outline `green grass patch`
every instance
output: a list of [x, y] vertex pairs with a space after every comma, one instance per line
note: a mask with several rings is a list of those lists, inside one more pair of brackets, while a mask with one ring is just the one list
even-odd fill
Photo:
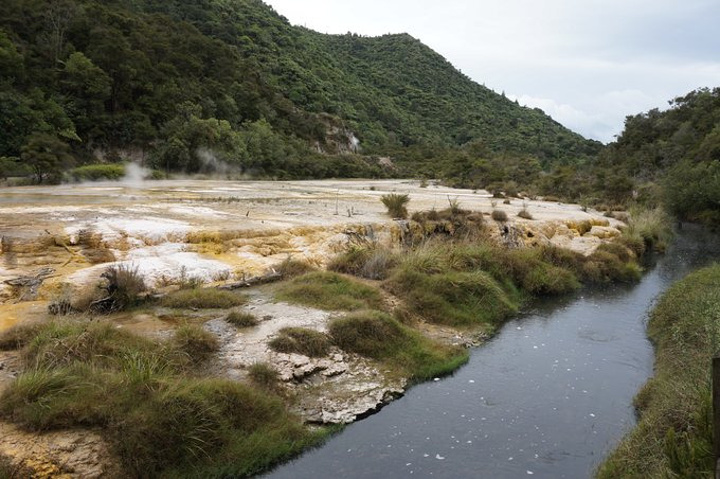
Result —
[[[160, 343], [129, 334], [108, 324], [56, 322], [45, 325], [25, 347], [23, 354], [26, 370], [0, 395], [0, 417], [31, 431], [41, 431], [80, 427], [97, 428], [109, 442], [130, 477], [244, 477], [259, 473], [322, 439], [324, 432], [310, 433], [295, 416], [290, 415], [277, 395], [232, 381], [188, 377], [177, 360], [177, 337], [166, 343]], [[196, 349], [195, 339], [181, 343]]]
[[218, 338], [210, 332], [195, 324], [185, 324], [176, 329], [172, 338], [171, 343], [177, 352], [187, 359], [188, 364], [193, 365], [204, 362], [220, 349], [220, 344]]
[[712, 477], [714, 468], [712, 452], [711, 361], [720, 341], [720, 264], [697, 271], [673, 285], [662, 297], [652, 312], [648, 326], [648, 334], [656, 346], [655, 375], [636, 396], [635, 404], [639, 414], [639, 422], [635, 429], [629, 433], [599, 468], [597, 476], [601, 478], [630, 477]]
[[395, 369], [415, 380], [423, 380], [452, 372], [468, 360], [468, 352], [462, 348], [449, 346], [431, 340], [385, 313], [377, 311], [359, 311], [331, 321], [328, 331], [334, 343], [343, 350], [355, 353], [389, 364]]
[[409, 268], [398, 268], [400, 269], [382, 285], [390, 292], [404, 299], [407, 306], [413, 312], [431, 322], [456, 326], [485, 326], [491, 330], [504, 319], [518, 311], [520, 296], [515, 292], [506, 290], [489, 274], [483, 271], [465, 272], [452, 272], [429, 274]]
[[338, 274], [329, 272], [313, 272], [294, 279], [280, 286], [276, 293], [276, 298], [283, 301], [296, 303], [320, 309], [334, 311], [340, 310], [349, 311], [361, 309], [379, 309], [382, 305], [382, 299], [378, 289]]
[[242, 311], [231, 311], [225, 319], [227, 322], [239, 328], [244, 328], [253, 327], [260, 323], [259, 322], [256, 316], [251, 313]]
[[279, 331], [277, 336], [269, 341], [268, 345], [274, 350], [279, 352], [300, 354], [311, 357], [320, 357], [325, 356], [330, 352], [331, 342], [325, 334], [312, 329], [302, 328], [284, 328]]
[[180, 309], [226, 309], [245, 304], [247, 302], [247, 298], [240, 294], [234, 292], [212, 288], [194, 288], [190, 289], [182, 289], [171, 293], [162, 298], [161, 303], [163, 306]]

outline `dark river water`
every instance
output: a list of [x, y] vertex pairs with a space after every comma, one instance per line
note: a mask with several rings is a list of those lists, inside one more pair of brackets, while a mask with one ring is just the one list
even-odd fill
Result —
[[595, 467], [635, 423], [631, 399], [652, 373], [654, 351], [645, 334], [646, 315], [659, 294], [687, 273], [720, 257], [719, 237], [688, 227], [676, 239], [670, 250], [651, 265], [640, 283], [585, 290], [570, 297], [539, 302], [522, 316], [507, 323], [492, 341], [473, 350], [469, 363], [451, 376], [412, 387], [404, 397], [383, 408], [380, 412], [351, 425], [324, 445], [269, 473], [266, 478], [385, 478], [410, 477], [459, 478], [591, 478]]

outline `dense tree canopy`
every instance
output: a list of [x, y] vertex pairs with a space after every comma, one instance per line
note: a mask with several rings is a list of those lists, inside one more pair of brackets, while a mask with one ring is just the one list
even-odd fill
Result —
[[[70, 153], [81, 163], [118, 158], [138, 150], [159, 169], [202, 171], [211, 163], [222, 163], [239, 171], [274, 177], [399, 174], [425, 164], [422, 151], [435, 148], [454, 162], [476, 163], [499, 156], [519, 155], [546, 169], [559, 162], [574, 164], [595, 155], [601, 146], [567, 130], [538, 110], [525, 108], [470, 80], [433, 51], [408, 35], [388, 35], [372, 39], [354, 35], [325, 35], [292, 25], [259, 0], [5, 0], [0, 3], [0, 158], [22, 158], [21, 152], [36, 134], [50, 135], [70, 146]], [[380, 169], [372, 155], [400, 157], [398, 169], [391, 171]], [[365, 157], [352, 159], [335, 156], [352, 151], [358, 142]]]

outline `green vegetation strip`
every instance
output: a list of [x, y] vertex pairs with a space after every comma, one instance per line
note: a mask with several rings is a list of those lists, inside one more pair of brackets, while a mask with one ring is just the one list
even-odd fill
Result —
[[350, 311], [362, 309], [380, 308], [382, 304], [382, 299], [378, 289], [339, 274], [328, 272], [314, 272], [296, 278], [281, 286], [276, 294], [277, 299], [293, 302], [320, 309], [334, 311]]
[[713, 477], [711, 402], [711, 358], [720, 345], [720, 265], [715, 265], [692, 274], [669, 289], [652, 312], [648, 328], [649, 337], [656, 345], [655, 375], [643, 388], [635, 398], [635, 404], [639, 414], [639, 423], [600, 467], [597, 476], [601, 478], [634, 477]]
[[358, 311], [333, 320], [329, 326], [329, 333], [335, 343], [344, 350], [362, 355], [391, 365], [394, 370], [414, 380], [420, 381], [452, 372], [468, 360], [468, 352], [462, 348], [449, 346], [430, 339], [409, 327], [402, 324], [386, 313], [375, 311]]
[[188, 367], [207, 358], [214, 345], [203, 332], [191, 327], [182, 328], [171, 341], [162, 344], [133, 335], [106, 323], [71, 322], [67, 321], [13, 330], [11, 340], [0, 341], [5, 347], [21, 347], [25, 370], [0, 396], [0, 416], [30, 431], [41, 431], [79, 427], [98, 428], [112, 446], [128, 474], [133, 477], [244, 477], [260, 472], [273, 464], [286, 459], [322, 439], [324, 432], [310, 433], [295, 416], [289, 414], [280, 398], [264, 390], [251, 388], [236, 382], [217, 379], [201, 379], [187, 373]]

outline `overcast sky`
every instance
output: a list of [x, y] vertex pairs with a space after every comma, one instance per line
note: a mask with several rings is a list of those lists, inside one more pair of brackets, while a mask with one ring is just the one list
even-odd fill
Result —
[[525, 105], [541, 108], [559, 122], [587, 137], [607, 142], [622, 131], [625, 116], [656, 108], [666, 108], [669, 100], [700, 87], [720, 87], [720, 0], [264, 0], [292, 23], [325, 33], [355, 33], [372, 36], [390, 33], [409, 33], [444, 56], [459, 69], [476, 81]]

